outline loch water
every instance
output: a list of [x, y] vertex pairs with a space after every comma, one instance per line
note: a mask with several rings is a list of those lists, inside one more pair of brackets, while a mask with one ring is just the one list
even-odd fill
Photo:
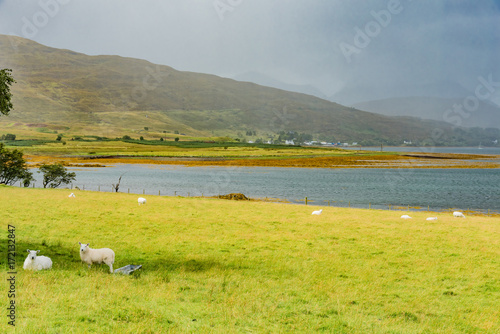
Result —
[[[240, 167], [189, 167], [173, 165], [155, 165], [118, 164], [105, 168], [67, 168], [77, 174], [74, 186], [87, 190], [112, 192], [112, 184], [116, 184], [121, 175], [120, 191], [146, 195], [189, 196], [213, 196], [231, 193], [242, 193], [251, 198], [272, 198], [284, 200], [294, 203], [303, 203], [306, 196], [310, 204], [365, 208], [376, 208], [387, 209], [395, 206], [404, 207], [419, 207], [423, 209], [438, 210], [454, 209], [484, 211], [500, 211], [500, 169], [466, 169], [356, 168], [327, 169], [323, 168]], [[34, 173], [39, 179], [41, 174]]]

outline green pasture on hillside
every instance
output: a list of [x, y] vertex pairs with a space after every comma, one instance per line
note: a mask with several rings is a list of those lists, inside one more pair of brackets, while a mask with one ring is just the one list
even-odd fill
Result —
[[[500, 218], [481, 216], [454, 219], [450, 213], [412, 212], [410, 221], [401, 219], [402, 212], [324, 207], [321, 216], [310, 215], [318, 207], [249, 201], [229, 201], [216, 199], [146, 196], [147, 204], [138, 206], [137, 195], [78, 191], [72, 199], [68, 189], [34, 189], [0, 186], [1, 239], [2, 295], [2, 332], [14, 333], [14, 328], [8, 325], [7, 306], [12, 299], [16, 303], [15, 333], [380, 333], [500, 333]], [[107, 265], [95, 265], [90, 269], [79, 260], [79, 240], [95, 248], [110, 247], [116, 252], [115, 268], [131, 264], [140, 264], [144, 267], [130, 276], [110, 274]], [[27, 249], [36, 249], [53, 260], [53, 269], [32, 273], [22, 269]], [[7, 255], [9, 225], [15, 228], [16, 261], [15, 298], [9, 298]], [[437, 215], [438, 221], [425, 221], [429, 215]]]

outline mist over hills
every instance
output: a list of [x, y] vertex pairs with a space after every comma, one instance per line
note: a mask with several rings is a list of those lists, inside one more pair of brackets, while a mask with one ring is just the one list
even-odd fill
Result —
[[[452, 98], [432, 97], [429, 96], [425, 97], [409, 97], [391, 98], [352, 104], [354, 107], [363, 110], [378, 113], [389, 116], [413, 116], [418, 115], [418, 117], [440, 121], [447, 121], [453, 124], [465, 127], [480, 127], [487, 128], [489, 127], [500, 128], [500, 108], [491, 102], [478, 100], [477, 106], [471, 111], [464, 109], [464, 98]], [[455, 108], [461, 108], [461, 114], [458, 112], [454, 112]], [[461, 118], [456, 117], [461, 115]]]
[[[275, 135], [281, 131], [292, 131], [308, 133], [321, 140], [349, 142], [354, 141], [366, 144], [399, 144], [406, 140], [418, 141], [424, 144], [448, 144], [459, 141], [464, 143], [468, 135], [456, 130], [451, 124], [408, 117], [389, 117], [355, 109], [312, 96], [206, 74], [178, 71], [168, 66], [153, 64], [144, 60], [112, 56], [90, 56], [72, 51], [52, 48], [19, 37], [0, 35], [0, 68], [13, 68], [13, 75], [17, 82], [12, 88], [14, 108], [10, 116], [0, 118], [0, 129], [27, 131], [47, 127], [58, 128], [66, 134], [90, 134], [108, 136], [119, 136], [125, 134], [133, 134], [147, 127], [155, 131], [151, 136], [160, 136], [162, 131], [178, 131], [195, 136], [243, 136], [246, 130], [256, 131], [257, 135], [266, 138]], [[440, 136], [435, 135], [437, 129]]]

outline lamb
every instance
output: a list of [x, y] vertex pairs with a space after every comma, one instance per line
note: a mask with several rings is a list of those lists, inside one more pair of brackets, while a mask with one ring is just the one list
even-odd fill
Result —
[[453, 216], [456, 217], [465, 218], [465, 216], [462, 212], [456, 211], [454, 213], [453, 211]]
[[138, 200], [138, 204], [140, 205], [142, 204], [146, 204], [146, 199], [141, 197], [139, 197]]
[[320, 215], [321, 214], [323, 210], [321, 209], [321, 210], [314, 211], [313, 210], [312, 215]]
[[43, 256], [37, 256], [37, 254], [41, 251], [39, 250], [30, 250], [28, 249], [27, 251], [29, 254], [26, 259], [23, 266], [24, 270], [31, 270], [35, 271], [47, 269], [51, 269], [52, 265], [52, 261], [49, 257]]
[[113, 266], [115, 258], [115, 254], [114, 251], [108, 248], [95, 249], [89, 248], [89, 243], [85, 244], [79, 242], [80, 246], [80, 255], [81, 259], [85, 264], [87, 262], [89, 269], [93, 263], [99, 264], [103, 263], [107, 264], [110, 268], [110, 272], [113, 273]]

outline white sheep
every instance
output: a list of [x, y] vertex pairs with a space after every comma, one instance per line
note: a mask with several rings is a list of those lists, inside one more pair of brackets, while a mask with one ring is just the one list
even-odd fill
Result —
[[146, 199], [141, 197], [139, 197], [138, 200], [138, 204], [140, 205], [142, 204], [146, 204]]
[[52, 261], [49, 257], [43, 256], [37, 256], [37, 254], [41, 251], [39, 250], [30, 250], [28, 249], [27, 251], [29, 254], [26, 259], [23, 266], [24, 270], [31, 270], [35, 271], [47, 269], [51, 269], [52, 265]]
[[67, 197], [71, 198], [75, 198], [75, 194], [73, 193], [72, 193]]
[[439, 218], [435, 217], [429, 217], [425, 219], [428, 221], [436, 220]]
[[110, 272], [113, 273], [113, 266], [115, 258], [115, 254], [114, 251], [108, 248], [95, 249], [89, 248], [89, 243], [85, 244], [79, 242], [80, 246], [80, 255], [81, 259], [85, 264], [87, 262], [89, 269], [93, 263], [99, 264], [103, 263], [107, 264], [110, 268]]
[[465, 216], [462, 212], [456, 211], [454, 213], [453, 211], [453, 216], [456, 217], [465, 218]]
[[323, 210], [321, 209], [321, 210], [314, 211], [313, 210], [312, 215], [320, 215], [321, 214]]
[[401, 218], [404, 219], [410, 219], [413, 218], [408, 215], [402, 215]]

